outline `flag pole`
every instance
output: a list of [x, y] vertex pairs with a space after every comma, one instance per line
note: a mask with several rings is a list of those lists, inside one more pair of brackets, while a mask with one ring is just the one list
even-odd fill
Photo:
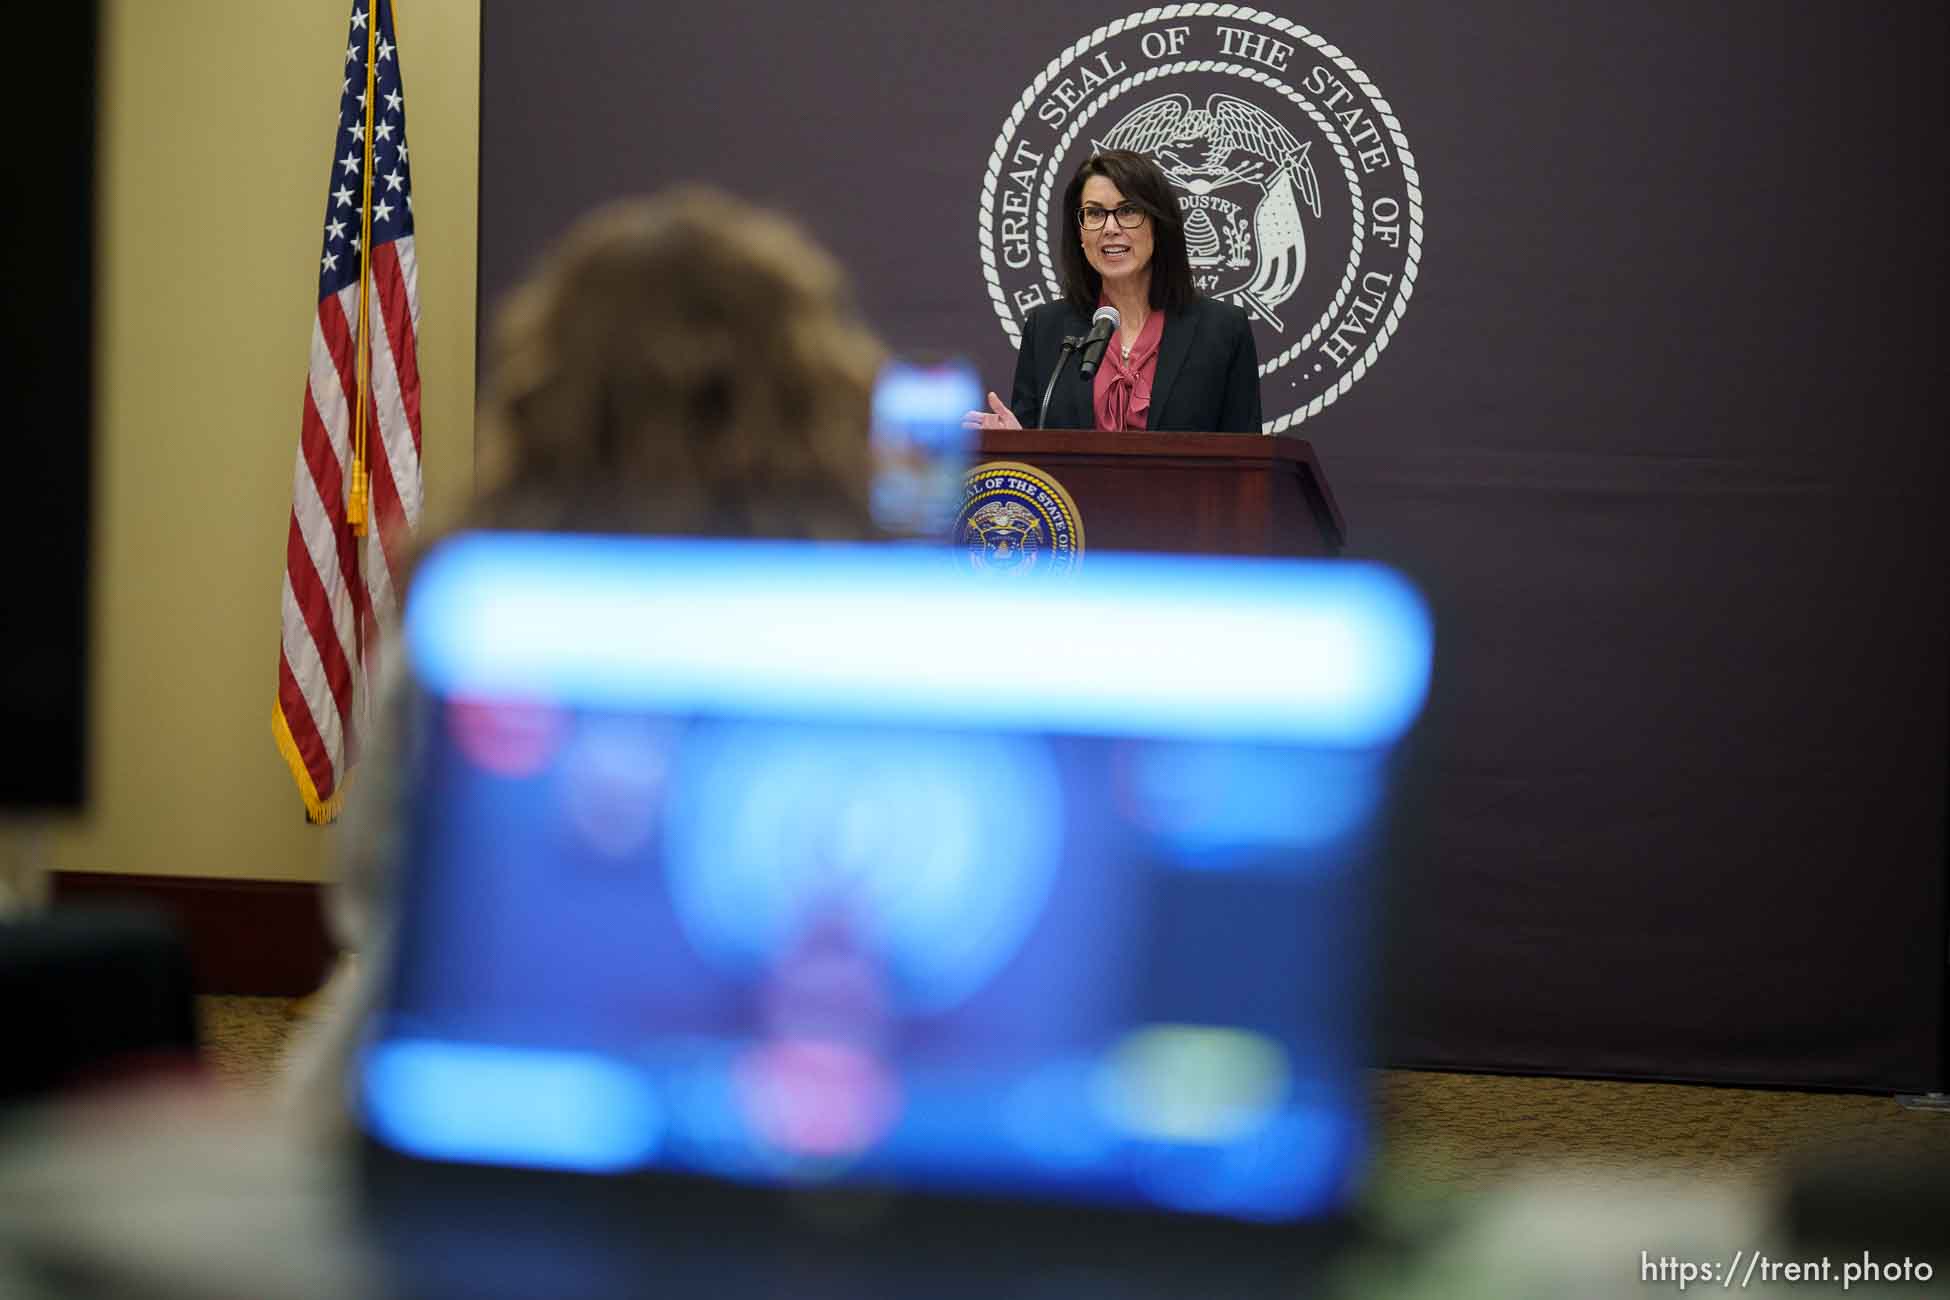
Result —
[[376, 105], [376, 50], [380, 0], [368, 0], [368, 47], [365, 60], [366, 84], [363, 99], [363, 157], [359, 295], [358, 299], [356, 404], [350, 477], [345, 517], [357, 537], [368, 533], [368, 411], [370, 404], [370, 351], [368, 293], [371, 251], [373, 184], [373, 130]]

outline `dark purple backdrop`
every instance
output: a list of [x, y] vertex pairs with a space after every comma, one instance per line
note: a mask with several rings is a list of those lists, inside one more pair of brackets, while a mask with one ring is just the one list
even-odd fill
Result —
[[[1342, 0], [1277, 10], [1345, 49], [1393, 104], [1419, 163], [1427, 214], [1420, 278], [1397, 335], [1362, 382], [1296, 431], [1315, 445], [1350, 524], [1350, 553], [1394, 564], [1420, 582], [1437, 611], [1440, 656], [1395, 884], [1386, 1049], [1390, 1063], [1911, 1091], [1944, 1086], [1946, 661], [1943, 387], [1945, 20], [1937, 4], [1565, 5], [1538, 0], [1463, 7], [1410, 0]], [[1008, 109], [1046, 62], [1125, 6], [564, 2], [486, 1], [483, 37], [480, 248], [483, 307], [489, 312], [539, 249], [592, 203], [692, 177], [792, 210], [850, 266], [869, 317], [896, 347], [963, 350], [1002, 388], [1013, 358], [986, 297], [975, 222], [984, 165]]]

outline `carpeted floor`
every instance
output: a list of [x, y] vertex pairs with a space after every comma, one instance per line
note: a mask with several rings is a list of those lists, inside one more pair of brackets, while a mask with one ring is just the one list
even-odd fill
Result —
[[1892, 1098], [1663, 1084], [1380, 1070], [1377, 1074], [1380, 1177], [1434, 1187], [1476, 1188], [1536, 1166], [1606, 1186], [1678, 1176], [1688, 1183], [1718, 1184], [1736, 1190], [1778, 1182], [1793, 1161], [1829, 1155], [1906, 1158], [1931, 1150], [1950, 1167], [1950, 1113], [1905, 1109]]
[[298, 1024], [299, 1004], [292, 999], [268, 997], [204, 996], [198, 998], [198, 1011], [205, 1058], [214, 1073], [226, 1083], [252, 1090], [268, 1088], [275, 1077], [285, 1051]]
[[[1777, 1181], [1792, 1160], [1833, 1152], [1861, 1156], [1937, 1154], [1950, 1167], [1950, 1112], [1909, 1111], [1888, 1098], [1710, 1087], [1400, 1071], [1376, 1072], [1378, 1154], [1374, 1176], [1382, 1187], [1410, 1186], [1436, 1191], [1477, 1191], [1542, 1166], [1559, 1176], [1605, 1185], [1682, 1176], [1687, 1182], [1744, 1191]], [[208, 1060], [219, 1077], [243, 1089], [268, 1088], [297, 1021], [295, 1003], [279, 998], [207, 997], [199, 1001]]]

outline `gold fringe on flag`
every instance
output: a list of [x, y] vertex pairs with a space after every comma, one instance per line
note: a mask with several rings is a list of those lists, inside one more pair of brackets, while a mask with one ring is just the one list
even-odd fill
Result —
[[343, 780], [329, 799], [320, 800], [307, 766], [292, 735], [280, 703], [274, 707], [273, 719], [274, 740], [278, 750], [287, 763], [306, 809], [308, 819], [315, 824], [324, 824], [336, 820], [343, 808], [346, 784]]

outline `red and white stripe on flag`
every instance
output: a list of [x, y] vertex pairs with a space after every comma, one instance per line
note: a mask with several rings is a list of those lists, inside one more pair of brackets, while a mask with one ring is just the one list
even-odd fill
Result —
[[[422, 514], [420, 384], [416, 355], [419, 310], [404, 107], [389, 0], [355, 0], [332, 169], [286, 545], [274, 734], [312, 821], [329, 821], [341, 811], [347, 778], [370, 720], [368, 683], [375, 680], [396, 625], [405, 550]], [[365, 464], [370, 483], [369, 528], [360, 536], [347, 516], [359, 405], [365, 405]], [[366, 366], [359, 361], [363, 301]]]

